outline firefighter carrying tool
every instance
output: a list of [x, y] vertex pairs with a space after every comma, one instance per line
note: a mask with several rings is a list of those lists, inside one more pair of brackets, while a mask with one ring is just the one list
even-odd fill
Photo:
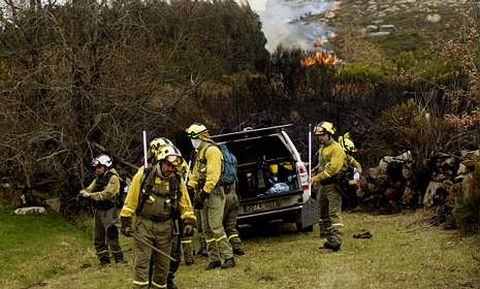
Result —
[[[183, 159], [178, 149], [170, 145], [166, 145], [159, 149], [152, 163], [152, 167], [146, 169], [143, 165], [136, 173], [131, 182], [124, 206], [120, 214], [122, 225], [122, 233], [128, 236], [134, 236], [132, 232], [132, 216], [136, 213], [135, 233], [138, 237], [134, 239], [134, 270], [133, 289], [150, 288], [167, 288], [167, 278], [171, 257], [164, 252], [171, 252], [172, 240], [174, 236], [174, 220], [180, 218], [183, 223], [183, 236], [192, 235], [195, 224], [195, 218], [184, 180], [177, 167], [182, 164]], [[149, 285], [149, 265], [152, 255], [154, 264], [153, 276]], [[153, 245], [158, 251], [147, 245]]]

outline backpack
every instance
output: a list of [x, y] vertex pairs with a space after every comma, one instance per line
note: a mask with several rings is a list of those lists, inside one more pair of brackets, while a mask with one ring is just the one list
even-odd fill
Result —
[[224, 161], [224, 167], [221, 180], [223, 185], [229, 185], [234, 183], [237, 179], [237, 160], [235, 156], [230, 152], [225, 144], [220, 144], [219, 148], [222, 153]]
[[[138, 205], [136, 209], [136, 215], [140, 215], [143, 209], [144, 205], [146, 201], [149, 197], [149, 193], [153, 188], [154, 179], [156, 175], [155, 171], [150, 168], [145, 168], [141, 183], [141, 187], [138, 201]], [[170, 192], [171, 196], [176, 196], [172, 199], [174, 200], [174, 204], [172, 204], [172, 209], [174, 210], [172, 213], [173, 218], [176, 219], [180, 218], [180, 214], [177, 208], [178, 201], [181, 197], [182, 194], [180, 189], [180, 185], [182, 178], [180, 174], [175, 174], [171, 180], [170, 185]], [[128, 188], [125, 189], [128, 191]]]
[[126, 196], [128, 192], [128, 185], [126, 181], [122, 178], [119, 178], [120, 182], [120, 189], [118, 193], [116, 195], [113, 200], [115, 207], [119, 209], [122, 209], [125, 201]]

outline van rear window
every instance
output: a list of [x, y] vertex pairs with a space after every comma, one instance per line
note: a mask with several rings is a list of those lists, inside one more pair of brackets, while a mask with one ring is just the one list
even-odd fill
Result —
[[278, 135], [271, 135], [251, 139], [241, 140], [227, 144], [230, 151], [236, 156], [238, 164], [238, 185], [237, 189], [240, 199], [248, 199], [262, 197], [268, 195], [275, 195], [288, 193], [299, 188], [296, 175], [295, 162], [290, 152], [281, 140]]
[[256, 163], [259, 159], [264, 158], [267, 160], [291, 160], [293, 159], [290, 152], [281, 140], [278, 135], [273, 135], [269, 136], [264, 136], [259, 138], [240, 140], [226, 144], [229, 149], [236, 157], [238, 162], [238, 166], [247, 165], [250, 163]]

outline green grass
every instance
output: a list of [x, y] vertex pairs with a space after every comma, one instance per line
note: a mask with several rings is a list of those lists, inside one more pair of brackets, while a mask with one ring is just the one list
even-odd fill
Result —
[[68, 223], [61, 217], [54, 213], [36, 216], [14, 216], [10, 208], [0, 207], [0, 288], [19, 288], [54, 277], [58, 275], [75, 273], [79, 264], [85, 255], [90, 255], [94, 252], [87, 250], [91, 242], [91, 235], [80, 231]]
[[[205, 260], [197, 259], [194, 266], [187, 267], [182, 265], [177, 275], [177, 285], [182, 289], [219, 288], [237, 289], [310, 288], [376, 289], [415, 288], [480, 288], [480, 236], [464, 236], [455, 231], [446, 231], [426, 226], [421, 213], [417, 213], [382, 216], [354, 213], [344, 214], [345, 223], [344, 248], [335, 254], [319, 248], [318, 228], [312, 233], [296, 233], [293, 226], [276, 224], [256, 231], [252, 228], [242, 231], [247, 255], [237, 258], [238, 267], [228, 270], [204, 271]], [[79, 288], [84, 289], [103, 288], [107, 289], [131, 288], [132, 262], [132, 250], [125, 253], [130, 264], [126, 266], [113, 265], [104, 269], [97, 268], [88, 235], [80, 233], [57, 217], [50, 216], [44, 219], [2, 216], [0, 224], [7, 225], [20, 236], [9, 240], [17, 243], [23, 240], [23, 245], [33, 256], [18, 255], [20, 244], [9, 246], [2, 235], [2, 253], [10, 256], [9, 262], [16, 265], [5, 264], [5, 258], [0, 259], [2, 278], [8, 283], [3, 288]], [[374, 236], [370, 240], [352, 239], [352, 234], [363, 229], [369, 230]], [[123, 248], [131, 249], [131, 239], [122, 238]], [[15, 225], [5, 222], [5, 218], [16, 219]], [[94, 266], [80, 269], [86, 261]], [[69, 244], [62, 246], [60, 239]], [[27, 224], [35, 221], [36, 227]], [[15, 231], [16, 226], [24, 229]], [[24, 285], [39, 284], [30, 287]], [[29, 263], [23, 266], [22, 261]]]

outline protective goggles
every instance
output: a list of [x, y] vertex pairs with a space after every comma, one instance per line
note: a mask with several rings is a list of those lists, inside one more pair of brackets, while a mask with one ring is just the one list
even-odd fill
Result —
[[314, 135], [325, 135], [327, 133], [325, 129], [324, 128], [320, 126], [316, 126], [315, 128], [314, 126]]
[[175, 155], [171, 155], [166, 157], [166, 161], [170, 163], [175, 166], [180, 166], [182, 164], [182, 160], [181, 157]]

